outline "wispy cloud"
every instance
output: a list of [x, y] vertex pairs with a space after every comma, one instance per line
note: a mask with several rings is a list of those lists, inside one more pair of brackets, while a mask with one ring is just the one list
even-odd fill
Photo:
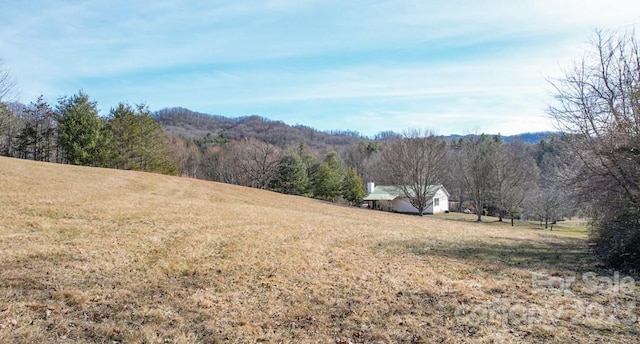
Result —
[[516, 2], [504, 0], [444, 2], [401, 0], [373, 1], [304, 1], [282, 0], [260, 1], [82, 1], [77, 3], [53, 0], [32, 2], [10, 0], [0, 3], [0, 55], [21, 84], [23, 102], [33, 101], [41, 92], [51, 99], [83, 89], [106, 111], [120, 101], [145, 102], [153, 109], [169, 106], [181, 106], [200, 111], [234, 116], [254, 114], [324, 128], [354, 129], [369, 134], [382, 130], [423, 125], [444, 133], [465, 131], [477, 127], [492, 132], [512, 133], [516, 131], [551, 129], [543, 111], [551, 91], [544, 78], [560, 75], [562, 67], [580, 57], [586, 41], [595, 27], [621, 29], [640, 21], [640, 8], [632, 1], [525, 0]]

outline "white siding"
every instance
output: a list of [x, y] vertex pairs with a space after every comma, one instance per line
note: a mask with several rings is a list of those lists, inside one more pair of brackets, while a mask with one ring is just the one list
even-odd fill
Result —
[[[439, 189], [429, 203], [427, 207], [424, 212], [428, 214], [443, 213], [449, 210], [448, 198], [447, 194], [442, 190], [444, 189]], [[396, 212], [407, 213], [418, 213], [418, 211], [406, 198], [400, 197], [396, 197], [392, 202], [392, 210]], [[434, 200], [438, 198], [438, 206], [434, 205]]]
[[[429, 209], [429, 213], [441, 213], [445, 212], [449, 210], [449, 205], [448, 198], [447, 194], [442, 190], [444, 189], [439, 189], [434, 196], [434, 199], [438, 199], [438, 206], [434, 206]], [[432, 202], [432, 204], [434, 203], [436, 202]]]
[[418, 213], [418, 211], [406, 198], [398, 197], [392, 201], [392, 210], [396, 212], [407, 213]]

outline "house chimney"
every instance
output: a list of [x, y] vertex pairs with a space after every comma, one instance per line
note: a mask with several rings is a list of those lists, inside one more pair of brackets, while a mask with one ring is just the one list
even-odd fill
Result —
[[373, 182], [368, 182], [366, 186], [366, 190], [368, 194], [371, 194], [375, 188], [375, 183]]

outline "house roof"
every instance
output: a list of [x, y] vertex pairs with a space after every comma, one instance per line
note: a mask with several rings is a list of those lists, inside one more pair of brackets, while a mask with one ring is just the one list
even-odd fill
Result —
[[400, 188], [392, 186], [375, 186], [374, 190], [362, 200], [366, 201], [392, 200], [403, 194]]
[[[366, 197], [362, 200], [367, 201], [389, 201], [394, 199], [398, 197], [405, 197], [405, 194], [400, 186], [390, 186], [378, 185], [380, 186], [375, 186], [374, 190]], [[442, 189], [448, 196], [449, 194], [443, 186], [439, 184], [437, 185], [432, 185], [428, 186], [428, 194], [434, 195], [438, 190]], [[411, 192], [411, 188], [406, 188], [409, 189]]]

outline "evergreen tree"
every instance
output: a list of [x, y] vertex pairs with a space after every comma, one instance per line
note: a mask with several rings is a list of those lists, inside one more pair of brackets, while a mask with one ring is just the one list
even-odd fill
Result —
[[16, 138], [17, 145], [16, 150], [17, 158], [24, 159], [34, 159], [35, 153], [34, 145], [37, 143], [37, 132], [31, 122], [26, 122], [20, 131]]
[[28, 159], [43, 161], [51, 161], [55, 159], [54, 151], [56, 150], [55, 138], [57, 131], [57, 124], [55, 120], [55, 115], [53, 111], [42, 95], [38, 99], [23, 111], [23, 117], [24, 125], [17, 136], [18, 142], [18, 157]]
[[341, 159], [335, 152], [330, 152], [325, 158], [323, 162], [318, 168], [313, 183], [313, 191], [314, 197], [330, 201], [335, 202], [341, 194], [344, 177], [344, 165]]
[[271, 184], [271, 188], [275, 191], [286, 194], [301, 195], [305, 193], [308, 183], [307, 170], [299, 155], [295, 154], [286, 154], [281, 159], [278, 168], [276, 176]]
[[87, 94], [81, 91], [79, 93], [70, 97], [64, 97], [60, 99], [57, 108], [57, 118], [59, 125], [59, 134], [58, 139], [60, 147], [63, 151], [65, 161], [72, 164], [90, 166], [107, 166], [110, 160], [113, 155], [111, 135], [106, 126], [106, 122], [98, 116], [98, 112], [96, 102], [90, 101]]
[[111, 165], [119, 169], [134, 170], [175, 174], [177, 170], [175, 164], [168, 159], [168, 153], [165, 141], [165, 136], [161, 125], [152, 118], [148, 109], [145, 105], [137, 105], [135, 108], [127, 104], [121, 103], [116, 108], [111, 110], [108, 125], [113, 138], [114, 155]]
[[358, 174], [355, 168], [348, 168], [343, 181], [342, 190], [342, 194], [345, 200], [354, 205], [360, 203], [367, 196], [366, 192], [362, 178]]
[[304, 195], [308, 197], [312, 197], [313, 189], [313, 182], [320, 165], [317, 161], [316, 157], [311, 151], [310, 147], [305, 142], [301, 142], [298, 146], [297, 153], [301, 160], [304, 167], [306, 171], [307, 177], [307, 184], [304, 189], [305, 189]]
[[112, 167], [127, 170], [140, 170], [140, 162], [136, 154], [137, 147], [143, 139], [140, 132], [140, 128], [135, 111], [130, 105], [120, 103], [115, 109], [111, 109], [110, 115], [108, 120], [109, 128], [113, 136], [115, 155], [111, 163]]

